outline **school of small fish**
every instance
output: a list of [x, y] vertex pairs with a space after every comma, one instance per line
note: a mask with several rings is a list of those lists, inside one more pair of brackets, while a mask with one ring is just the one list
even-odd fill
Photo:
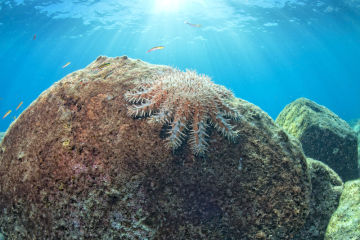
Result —
[[[11, 114], [12, 110], [8, 110], [4, 115], [2, 118], [3, 119], [4, 119], [9, 115]], [[22, 106], [23, 102], [24, 101], [21, 101], [16, 108], [16, 110], [14, 111], [16, 111]], [[16, 116], [14, 116], [13, 118], [15, 121], [16, 117]]]
[[[105, 68], [109, 66], [111, 64], [108, 62], [100, 65], [95, 68], [96, 70], [100, 71]], [[147, 53], [157, 50], [160, 50], [166, 48], [163, 46], [156, 46], [154, 47], [153, 47], [148, 50], [147, 49]], [[201, 26], [200, 24], [196, 24], [185, 21], [183, 22], [188, 25], [193, 27], [200, 28]], [[8, 110], [4, 115], [2, 118], [3, 119], [5, 119], [7, 116], [11, 114], [12, 110]], [[16, 108], [15, 112], [16, 111], [22, 106], [23, 102], [24, 101], [21, 101]], [[66, 64], [62, 66], [63, 69], [70, 65], [71, 63], [72, 62], [67, 62]], [[38, 35], [34, 34], [32, 40], [36, 40], [37, 36]], [[13, 116], [14, 121], [16, 118], [16, 116]], [[3, 99], [1, 98], [0, 98], [1, 101]]]
[[[147, 53], [151, 52], [155, 50], [158, 50], [166, 48], [163, 46], [156, 46], [154, 47], [153, 47], [147, 51]], [[187, 21], [184, 21], [184, 23], [188, 25], [194, 27], [199, 28], [203, 25], [200, 24], [197, 24], [191, 23]]]

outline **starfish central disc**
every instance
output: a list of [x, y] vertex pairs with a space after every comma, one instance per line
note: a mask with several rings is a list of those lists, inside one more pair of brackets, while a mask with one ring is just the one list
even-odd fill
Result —
[[205, 75], [200, 75], [193, 71], [187, 70], [185, 73], [178, 70], [172, 70], [144, 80], [133, 89], [125, 94], [125, 100], [132, 104], [128, 108], [128, 114], [133, 117], [148, 117], [150, 121], [160, 122], [169, 125], [167, 144], [170, 148], [174, 150], [182, 144], [187, 134], [189, 134], [192, 152], [196, 155], [201, 155], [205, 153], [208, 145], [207, 140], [208, 136], [206, 131], [209, 126], [213, 127], [222, 135], [230, 140], [234, 140], [238, 134], [229, 120], [239, 121], [241, 116], [230, 103], [234, 97], [232, 93], [224, 87], [213, 83], [209, 77]]

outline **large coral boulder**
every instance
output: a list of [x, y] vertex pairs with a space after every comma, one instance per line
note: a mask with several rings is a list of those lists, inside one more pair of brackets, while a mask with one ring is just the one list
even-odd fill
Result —
[[323, 240], [327, 226], [332, 215], [338, 206], [340, 197], [343, 189], [343, 183], [340, 177], [336, 173], [335, 171], [320, 161], [309, 158], [307, 158], [308, 170], [311, 178], [312, 190], [310, 204], [310, 211], [303, 228], [296, 235], [294, 239], [303, 240]]
[[[128, 115], [128, 104], [124, 95], [144, 79], [169, 71], [169, 67], [153, 65], [123, 57], [112, 58], [100, 57], [87, 67], [67, 76], [40, 95], [21, 115], [8, 130], [0, 147], [0, 225], [2, 233], [9, 239], [207, 239], [290, 239], [302, 226], [308, 213], [309, 198], [311, 189], [306, 162], [299, 142], [276, 126], [269, 116], [252, 104], [239, 99], [232, 99], [232, 110], [239, 114], [231, 132], [238, 135], [235, 142], [228, 141], [212, 127], [206, 129], [208, 149], [203, 156], [197, 156], [192, 150], [185, 130], [181, 146], [174, 151], [168, 148], [169, 126], [165, 123], [150, 121], [145, 117]], [[190, 129], [195, 141], [200, 134]], [[177, 94], [182, 94], [183, 86], [179, 86]], [[207, 113], [222, 119], [227, 113], [222, 116]], [[219, 120], [217, 125], [230, 122]], [[229, 103], [223, 103], [224, 108], [230, 107]], [[174, 122], [171, 130], [177, 130]]]
[[359, 180], [349, 181], [344, 184], [344, 189], [342, 194], [340, 200], [339, 206], [331, 218], [325, 234], [325, 240], [334, 240], [353, 239], [355, 240], [360, 239], [360, 178]]
[[281, 126], [289, 133], [299, 139], [301, 143], [306, 156], [319, 160], [325, 163], [337, 172], [344, 181], [358, 178], [357, 147], [357, 138], [354, 132], [347, 123], [325, 107], [305, 98], [300, 98], [285, 107], [276, 119], [276, 123]]

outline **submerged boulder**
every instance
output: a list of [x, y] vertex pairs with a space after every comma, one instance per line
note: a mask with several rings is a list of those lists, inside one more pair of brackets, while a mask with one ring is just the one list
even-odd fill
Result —
[[307, 158], [308, 169], [311, 180], [312, 190], [310, 204], [310, 211], [305, 224], [301, 231], [297, 233], [294, 239], [303, 240], [323, 240], [327, 226], [332, 215], [338, 206], [340, 197], [343, 189], [343, 183], [340, 177], [336, 173], [335, 171], [320, 161], [309, 158]]
[[350, 123], [350, 125], [353, 129], [357, 135], [358, 141], [358, 160], [359, 174], [360, 177], [360, 119], [356, 120], [354, 122]]
[[358, 138], [360, 138], [360, 119], [355, 119], [357, 120], [353, 120], [349, 122], [350, 126], [352, 127], [356, 134], [357, 134]]
[[[270, 117], [257, 107], [243, 100], [232, 98], [231, 109], [239, 114], [236, 121], [231, 121], [231, 132], [238, 136], [233, 144], [217, 132], [222, 126], [206, 127], [208, 149], [203, 156], [194, 155], [185, 130], [180, 146], [173, 150], [167, 147], [170, 130], [178, 129], [175, 120], [168, 127], [169, 122], [148, 121], [147, 116], [128, 116], [129, 103], [124, 96], [144, 79], [169, 71], [169, 67], [153, 65], [124, 57], [111, 58], [100, 57], [85, 68], [70, 74], [44, 92], [25, 110], [8, 130], [0, 148], [0, 224], [2, 232], [10, 239], [223, 239], [289, 239], [301, 228], [307, 216], [311, 187], [305, 158], [299, 142], [274, 124]], [[185, 89], [179, 86], [177, 94], [186, 94]], [[192, 146], [196, 145], [197, 135], [193, 133]], [[187, 131], [194, 131], [199, 124]], [[224, 109], [231, 105], [223, 103]]]
[[328, 226], [326, 231], [325, 240], [359, 239], [360, 233], [360, 178], [359, 180], [349, 181], [344, 184], [344, 189], [341, 196], [339, 206], [331, 218]]
[[276, 119], [276, 123], [281, 126], [289, 133], [299, 139], [301, 143], [306, 156], [319, 160], [325, 163], [339, 174], [343, 181], [358, 178], [357, 147], [357, 138], [354, 132], [347, 123], [325, 107], [305, 98], [300, 98], [285, 107]]

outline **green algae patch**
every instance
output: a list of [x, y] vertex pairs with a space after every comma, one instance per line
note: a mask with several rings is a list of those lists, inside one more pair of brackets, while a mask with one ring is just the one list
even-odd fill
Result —
[[339, 206], [331, 218], [325, 234], [325, 240], [341, 240], [345, 239], [350, 240], [355, 240], [359, 239], [360, 233], [360, 180], [353, 180], [345, 183], [343, 192], [341, 196]]
[[358, 178], [358, 168], [357, 137], [355, 133], [346, 122], [334, 113], [324, 106], [318, 104], [306, 98], [299, 98], [285, 107], [276, 119], [276, 123], [283, 128], [290, 134], [296, 137], [301, 143], [306, 156], [323, 162], [333, 169], [341, 177], [343, 181], [352, 180]]
[[312, 185], [312, 190], [310, 204], [310, 211], [303, 229], [295, 236], [294, 240], [323, 240], [327, 226], [332, 215], [338, 206], [340, 197], [343, 189], [343, 183], [340, 177], [336, 173], [335, 171], [320, 161], [309, 158], [307, 158], [307, 163]]

